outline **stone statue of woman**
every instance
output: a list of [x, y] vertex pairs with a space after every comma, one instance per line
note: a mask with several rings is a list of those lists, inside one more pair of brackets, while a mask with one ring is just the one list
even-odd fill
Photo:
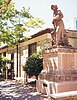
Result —
[[60, 9], [59, 11], [57, 5], [51, 5], [51, 10], [53, 10], [53, 23], [52, 21], [54, 28], [54, 32], [52, 33], [56, 33], [55, 38], [55, 44], [56, 46], [60, 45], [65, 46], [63, 45], [68, 45], [68, 40], [66, 32], [64, 25], [64, 23], [62, 19], [63, 17], [63, 15]]

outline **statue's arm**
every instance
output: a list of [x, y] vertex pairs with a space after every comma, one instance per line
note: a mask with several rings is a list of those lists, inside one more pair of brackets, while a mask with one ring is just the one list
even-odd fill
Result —
[[53, 16], [53, 21], [58, 21], [62, 19], [63, 17], [63, 15], [61, 11], [59, 10], [56, 16], [54, 18]]

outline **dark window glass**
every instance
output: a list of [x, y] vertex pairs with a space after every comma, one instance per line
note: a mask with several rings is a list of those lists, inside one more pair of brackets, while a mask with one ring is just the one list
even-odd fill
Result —
[[31, 43], [33, 44], [29, 44], [28, 47], [28, 54], [29, 56], [32, 55], [32, 54], [37, 52], [37, 43]]
[[3, 52], [3, 56], [7, 57], [6, 56], [6, 52]]

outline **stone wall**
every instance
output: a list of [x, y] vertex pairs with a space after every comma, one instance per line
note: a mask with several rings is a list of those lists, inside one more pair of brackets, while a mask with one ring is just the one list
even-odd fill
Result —
[[54, 48], [47, 50], [46, 49], [43, 55], [43, 71], [41, 72], [39, 76], [39, 80], [37, 82], [37, 91], [41, 92], [42, 93], [46, 93], [47, 95], [59, 93], [73, 91], [77, 91], [77, 49], [70, 47], [72, 48], [66, 47], [63, 47], [59, 48]]
[[77, 91], [69, 91], [71, 92], [67, 92], [55, 94], [51, 94], [51, 98], [50, 96], [49, 100], [77, 100]]
[[57, 99], [53, 98], [47, 99], [48, 100], [77, 100], [77, 96], [68, 96], [68, 97], [56, 98]]

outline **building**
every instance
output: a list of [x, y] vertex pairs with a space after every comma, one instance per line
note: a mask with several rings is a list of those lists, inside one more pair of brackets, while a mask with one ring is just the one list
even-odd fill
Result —
[[[52, 47], [51, 42], [52, 38], [50, 32], [51, 34], [52, 29], [51, 28], [47, 28], [47, 29], [40, 31], [37, 33], [33, 35], [32, 35], [30, 39], [26, 41], [22, 40], [24, 41], [20, 41], [20, 43], [18, 47], [18, 57], [17, 54], [16, 48], [8, 47], [7, 45], [0, 47], [0, 55], [2, 55], [8, 57], [11, 61], [12, 59], [12, 62], [9, 68], [7, 68], [11, 70], [11, 74], [12, 78], [20, 80], [23, 80], [24, 74], [23, 67], [25, 64], [27, 59], [31, 54], [37, 52], [41, 52], [41, 54], [43, 49], [44, 51], [44, 49]], [[77, 48], [77, 31], [71, 30], [67, 30], [68, 38], [70, 46], [71, 45], [76, 48]]]
[[77, 18], [74, 18], [74, 27], [76, 31], [77, 29]]

